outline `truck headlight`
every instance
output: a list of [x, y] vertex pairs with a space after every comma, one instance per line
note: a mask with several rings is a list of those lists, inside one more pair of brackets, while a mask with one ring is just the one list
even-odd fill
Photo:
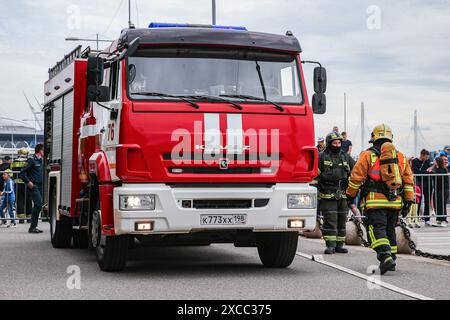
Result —
[[288, 194], [287, 201], [288, 209], [311, 209], [316, 207], [316, 194], [306, 193], [304, 194]]
[[120, 210], [155, 210], [155, 195], [120, 195], [119, 198], [119, 206]]

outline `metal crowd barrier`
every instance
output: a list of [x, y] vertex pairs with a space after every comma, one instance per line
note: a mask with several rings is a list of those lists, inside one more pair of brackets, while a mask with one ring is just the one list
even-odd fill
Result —
[[448, 213], [448, 206], [450, 198], [450, 194], [448, 189], [445, 189], [445, 184], [449, 185], [450, 179], [450, 173], [446, 174], [441, 174], [432, 173], [428, 174], [415, 174], [414, 177], [415, 186], [421, 190], [415, 190], [416, 197], [415, 198], [415, 208], [417, 215], [415, 215], [413, 211], [410, 215], [428, 221], [434, 215], [438, 221], [448, 221], [449, 214]]
[[[14, 209], [16, 224], [20, 221], [24, 221], [25, 222], [31, 218], [27, 218], [27, 211], [30, 217], [32, 213], [33, 204], [29, 190], [28, 186], [24, 183], [20, 183], [16, 182], [19, 178], [18, 177], [19, 171], [12, 171], [10, 173], [14, 182], [15, 192], [15, 201], [13, 211]], [[7, 221], [10, 220], [8, 208], [6, 208], [3, 214], [4, 218], [2, 220], [0, 217], [0, 221], [5, 220]], [[0, 197], [0, 203], [3, 203], [5, 195]], [[4, 182], [1, 178], [1, 189], [3, 192], [3, 186]], [[4, 171], [0, 171], [0, 176], [3, 175]], [[41, 213], [38, 220], [42, 220]], [[22, 218], [22, 214], [24, 217]]]

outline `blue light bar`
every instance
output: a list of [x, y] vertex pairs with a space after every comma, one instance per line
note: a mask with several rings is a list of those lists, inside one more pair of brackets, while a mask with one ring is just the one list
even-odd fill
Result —
[[186, 24], [166, 23], [161, 23], [153, 22], [149, 24], [149, 28], [167, 28], [182, 27], [186, 28], [187, 27], [210, 28], [217, 29], [241, 30], [245, 31], [248, 30], [244, 27], [240, 26], [227, 26], [213, 25], [193, 24]]

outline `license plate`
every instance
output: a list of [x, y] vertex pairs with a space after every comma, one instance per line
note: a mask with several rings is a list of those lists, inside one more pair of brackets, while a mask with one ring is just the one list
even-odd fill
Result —
[[203, 225], [237, 225], [246, 224], [246, 215], [244, 214], [224, 214], [222, 215], [201, 215], [200, 218], [200, 224]]

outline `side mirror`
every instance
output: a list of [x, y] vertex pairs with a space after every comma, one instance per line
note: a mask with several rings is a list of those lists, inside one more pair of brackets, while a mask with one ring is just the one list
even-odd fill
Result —
[[320, 94], [322, 94], [326, 92], [327, 82], [327, 76], [326, 69], [323, 67], [315, 67], [314, 70], [314, 74], [313, 78], [314, 84], [314, 89], [315, 93]]
[[326, 111], [326, 98], [325, 94], [321, 93], [315, 93], [312, 98], [312, 105], [313, 113], [316, 114], [324, 114]]
[[103, 86], [89, 85], [87, 91], [87, 95], [88, 101], [99, 102], [105, 102], [110, 101], [110, 91], [108, 86]]
[[124, 51], [120, 54], [119, 59], [120, 60], [122, 60], [129, 57], [130, 56], [138, 49], [140, 42], [140, 38], [135, 38], [135, 39], [130, 42], [132, 43], [129, 43]]
[[89, 57], [87, 63], [87, 84], [88, 86], [95, 85], [101, 85], [103, 82], [104, 65], [104, 61], [102, 58], [98, 57]]
[[128, 66], [129, 76], [128, 78], [129, 80], [130, 85], [134, 80], [136, 76], [136, 68], [134, 64], [131, 64]]

